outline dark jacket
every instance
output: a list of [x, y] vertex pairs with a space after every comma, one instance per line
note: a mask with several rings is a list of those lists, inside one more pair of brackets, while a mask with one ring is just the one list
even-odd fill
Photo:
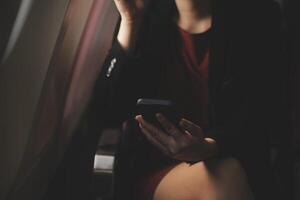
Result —
[[[276, 181], [273, 174], [271, 163], [271, 150], [283, 133], [284, 125], [283, 93], [284, 88], [285, 72], [280, 59], [282, 55], [280, 32], [280, 18], [278, 6], [271, 1], [243, 1], [229, 0], [231, 1], [215, 1], [213, 9], [213, 19], [209, 73], [210, 126], [214, 128], [223, 127], [222, 131], [212, 131], [211, 136], [216, 140], [221, 156], [234, 157], [241, 162], [247, 173], [251, 187], [257, 199], [275, 199], [275, 185]], [[176, 37], [176, 31], [172, 29], [171, 14], [170, 8], [175, 5], [161, 6], [164, 3], [152, 6], [151, 12], [146, 14], [144, 25], [140, 32], [135, 53], [130, 55], [124, 52], [116, 40], [114, 42], [95, 87], [94, 95], [91, 106], [93, 119], [95, 128], [112, 127], [121, 127], [122, 122], [128, 120], [134, 123], [133, 117], [135, 113], [135, 104], [138, 98], [159, 98], [157, 91], [159, 86], [158, 81], [160, 77], [161, 62], [164, 58], [164, 52], [170, 49], [173, 44], [171, 38]], [[129, 160], [128, 156], [132, 157], [136, 149], [140, 154], [146, 146], [140, 145], [135, 146], [131, 140], [139, 141], [135, 137], [127, 133], [120, 142], [131, 150], [129, 154], [120, 153], [123, 163]], [[116, 166], [120, 171], [130, 168]], [[140, 160], [139, 166], [147, 165]], [[130, 180], [125, 180], [125, 185]]]

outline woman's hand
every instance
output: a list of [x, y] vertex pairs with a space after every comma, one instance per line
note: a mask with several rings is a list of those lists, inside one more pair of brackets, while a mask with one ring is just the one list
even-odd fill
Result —
[[154, 126], [143, 119], [141, 115], [136, 116], [136, 121], [137, 120], [142, 131], [146, 137], [151, 143], [157, 147], [166, 155], [172, 158], [183, 161], [189, 162], [193, 162], [202, 161], [210, 157], [214, 156], [217, 152], [216, 144], [214, 140], [210, 138], [205, 138], [203, 131], [200, 127], [185, 119], [182, 119], [180, 123], [180, 129], [175, 126], [165, 117], [161, 114], [157, 114], [156, 116], [158, 120], [161, 124], [165, 130], [164, 131]]
[[135, 45], [138, 33], [142, 22], [143, 14], [145, 11], [148, 5], [151, 0], [114, 0], [114, 1], [119, 12], [121, 17], [120, 29], [119, 30], [117, 38], [120, 44], [126, 52], [131, 52], [135, 47]]
[[141, 18], [150, 1], [151, 0], [114, 0], [114, 1], [119, 12], [123, 21], [125, 21], [129, 23], [134, 23]]

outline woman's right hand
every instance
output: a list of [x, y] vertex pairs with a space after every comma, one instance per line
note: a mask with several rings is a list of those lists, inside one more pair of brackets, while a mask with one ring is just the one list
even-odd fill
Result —
[[138, 33], [142, 22], [143, 15], [149, 4], [150, 0], [114, 0], [114, 1], [119, 12], [121, 17], [121, 21], [119, 30], [117, 38], [119, 43], [126, 52], [131, 52], [134, 50], [137, 38]]
[[114, 1], [123, 21], [124, 21], [128, 23], [136, 23], [137, 19], [139, 22], [141, 18], [150, 1], [151, 0], [114, 0]]

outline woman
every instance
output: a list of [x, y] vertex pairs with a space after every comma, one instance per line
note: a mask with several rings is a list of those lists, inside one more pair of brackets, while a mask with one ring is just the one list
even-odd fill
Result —
[[[129, 156], [136, 155], [133, 160], [125, 156], [117, 161], [116, 174], [124, 183], [121, 187], [125, 188], [129, 180], [133, 180], [134, 190], [126, 198], [121, 192], [120, 199], [153, 199], [157, 200], [170, 199], [275, 199], [276, 195], [269, 154], [271, 133], [276, 134], [271, 123], [277, 123], [276, 131], [280, 133], [279, 117], [269, 116], [270, 111], [275, 108], [280, 112], [279, 93], [281, 86], [277, 76], [281, 70], [276, 59], [280, 57], [278, 15], [278, 9], [272, 1], [254, 2], [232, 0], [228, 1], [214, 0], [170, 0], [166, 1], [142, 0], [114, 0], [122, 18], [121, 19], [117, 37], [107, 58], [96, 86], [93, 111], [97, 114], [102, 114], [101, 119], [105, 126], [120, 126], [124, 121], [128, 120], [122, 143], [126, 143]], [[135, 116], [135, 104], [138, 98], [170, 99], [176, 102], [185, 119], [182, 119], [178, 128], [159, 112], [156, 117], [164, 128], [163, 130], [146, 121], [139, 115]], [[129, 176], [119, 176], [118, 170], [124, 170]], [[123, 163], [134, 162], [131, 167], [119, 166]]]

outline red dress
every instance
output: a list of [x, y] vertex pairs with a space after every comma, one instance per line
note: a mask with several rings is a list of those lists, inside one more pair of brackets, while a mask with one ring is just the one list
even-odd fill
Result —
[[[162, 77], [159, 93], [161, 98], [165, 99], [169, 99], [175, 102], [181, 114], [186, 118], [197, 124], [203, 128], [208, 128], [208, 74], [210, 35], [210, 31], [197, 34], [191, 34], [179, 28], [178, 27], [179, 35], [178, 40], [174, 41], [179, 48], [175, 52], [170, 49], [170, 51], [166, 56], [167, 61], [163, 68]], [[157, 186], [164, 176], [174, 167], [178, 164], [176, 161], [175, 163], [166, 165], [161, 168], [148, 173], [140, 180], [138, 190], [138, 195], [141, 200], [151, 199]]]

